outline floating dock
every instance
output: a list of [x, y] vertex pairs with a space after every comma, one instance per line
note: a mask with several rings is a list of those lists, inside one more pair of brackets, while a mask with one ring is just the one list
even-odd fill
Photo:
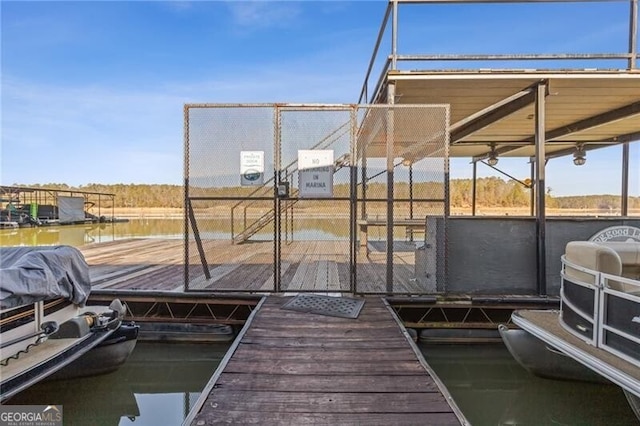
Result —
[[[94, 289], [184, 291], [184, 239], [148, 239], [119, 240], [79, 247], [90, 266], [90, 273]], [[221, 292], [264, 292], [273, 291], [274, 262], [272, 241], [260, 241], [247, 244], [234, 244], [230, 241], [213, 240], [204, 242], [204, 248], [210, 255], [208, 267], [211, 278], [206, 279], [198, 252], [193, 241], [189, 251], [189, 288], [198, 291]], [[296, 241], [287, 245], [286, 250], [289, 256], [279, 270], [288, 283], [282, 291], [318, 291], [351, 292], [349, 277], [349, 258], [343, 254], [349, 250], [347, 241]], [[386, 260], [384, 251], [360, 257], [357, 268], [363, 291], [371, 291], [377, 288], [384, 288]], [[399, 263], [394, 272], [394, 289], [400, 293], [413, 293], [419, 290], [419, 285], [413, 279], [414, 253], [398, 252], [393, 255]]]
[[338, 317], [281, 309], [292, 298], [269, 296], [261, 301], [201, 395], [184, 424], [198, 426], [220, 423], [294, 424], [299, 425], [321, 422], [327, 424], [424, 424], [455, 425], [468, 423], [444, 387], [423, 358], [391, 308], [381, 297], [367, 297], [357, 319]]
[[[110, 303], [113, 298], [119, 298], [128, 305], [127, 318], [140, 323], [149, 322], [215, 324], [242, 326], [263, 295], [273, 291], [273, 263], [257, 263], [259, 243], [235, 245], [221, 241], [207, 242], [217, 247], [210, 266], [213, 279], [208, 287], [197, 291], [184, 291], [184, 242], [180, 239], [147, 238], [118, 240], [106, 243], [90, 244], [79, 248], [88, 262], [93, 286], [90, 298], [91, 303]], [[430, 294], [420, 297], [384, 296], [407, 327], [417, 329], [467, 330], [463, 336], [475, 335], [474, 329], [494, 332], [494, 340], [499, 341], [497, 325], [510, 323], [513, 309], [558, 308], [557, 299], [522, 296], [501, 296], [461, 295], [443, 299]], [[297, 242], [298, 248], [307, 244], [307, 250], [301, 252], [296, 262], [289, 265], [287, 274], [293, 274], [291, 284], [287, 287], [286, 292], [333, 292], [337, 294], [351, 294], [348, 285], [327, 285], [334, 280], [344, 284], [345, 259], [331, 255], [319, 255], [321, 244], [327, 251], [333, 242]], [[372, 280], [385, 278], [384, 263], [375, 255], [364, 258], [359, 265], [358, 279], [365, 283], [358, 288], [367, 291]], [[195, 249], [190, 251], [189, 268], [195, 281], [202, 278], [202, 267]], [[398, 281], [409, 276], [409, 267], [394, 268], [394, 274]], [[399, 282], [396, 288], [408, 288]], [[396, 252], [396, 256], [409, 254]]]

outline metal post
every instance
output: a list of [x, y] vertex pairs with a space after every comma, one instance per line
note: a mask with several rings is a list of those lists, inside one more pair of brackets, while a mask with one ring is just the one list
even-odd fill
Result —
[[280, 214], [279, 210], [280, 204], [278, 194], [278, 186], [280, 182], [281, 154], [280, 146], [281, 144], [281, 112], [277, 105], [274, 108], [274, 184], [273, 195], [274, 199], [273, 203], [274, 215], [274, 292], [281, 292], [280, 271], [280, 224]]
[[409, 218], [413, 220], [413, 164], [412, 162], [409, 166], [409, 197], [410, 201]]
[[397, 45], [398, 23], [398, 0], [393, 0], [392, 25], [392, 50], [391, 67], [392, 71], [397, 69]]
[[[289, 232], [289, 204], [288, 200], [284, 200], [284, 234], [285, 246], [288, 242]], [[285, 180], [288, 181], [288, 170], [286, 167], [284, 171]]]
[[183, 288], [185, 292], [189, 290], [188, 286], [189, 276], [189, 218], [188, 214], [189, 186], [189, 107], [185, 105], [183, 109], [183, 127], [184, 149], [183, 169], [184, 185], [184, 197], [183, 201], [184, 215], [183, 223], [184, 231], [184, 253]]
[[[413, 161], [409, 166], [409, 219], [413, 219], [413, 209], [414, 205], [413, 198]], [[413, 242], [413, 228], [409, 227], [408, 231], [409, 229], [410, 242]]]
[[477, 182], [477, 163], [475, 160], [473, 163], [473, 171], [472, 192], [472, 216], [476, 216], [476, 212]]
[[535, 181], [537, 207], [536, 212], [537, 258], [537, 285], [538, 295], [542, 296], [547, 294], [546, 283], [546, 245], [545, 191], [545, 135], [545, 99], [547, 87], [547, 81], [539, 83], [537, 87], [535, 107], [535, 127], [536, 175], [536, 183]]
[[394, 115], [395, 83], [389, 82], [387, 89], [387, 102], [388, 104], [386, 134], [386, 160], [387, 182], [387, 211], [386, 226], [387, 230], [386, 237], [386, 290], [390, 295], [393, 291], [393, 263], [394, 249], [393, 245], [394, 241], [394, 150], [394, 134], [395, 130]]
[[351, 293], [357, 293], [357, 227], [356, 223], [357, 219], [357, 150], [356, 146], [357, 124], [357, 108], [355, 105], [351, 110], [350, 118], [351, 122], [350, 143], [350, 226], [350, 287]]
[[630, 56], [628, 61], [628, 65], [629, 69], [636, 69], [637, 51], [637, 43], [638, 21], [638, 0], [630, 0], [630, 14], [629, 37], [629, 52]]
[[621, 202], [621, 216], [628, 216], [628, 199], [629, 177], [629, 161], [630, 151], [629, 142], [623, 144], [622, 159], [622, 179]]
[[366, 219], [367, 209], [366, 201], [367, 195], [367, 166], [366, 147], [362, 147], [362, 157], [361, 162], [362, 160], [361, 170], [362, 192], [362, 207], [360, 216], [362, 220]]
[[533, 161], [531, 162], [530, 175], [530, 182], [531, 180], [530, 189], [530, 215], [533, 217], [535, 214], [535, 186], [534, 181], [535, 183], [535, 162]]

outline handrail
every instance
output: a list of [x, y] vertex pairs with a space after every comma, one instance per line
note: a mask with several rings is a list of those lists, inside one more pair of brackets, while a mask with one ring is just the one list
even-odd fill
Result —
[[[275, 212], [273, 208], [272, 208], [264, 214], [259, 218], [248, 226], [245, 226], [245, 229], [237, 235], [233, 235], [232, 242], [243, 242], [245, 241], [256, 233], [261, 229], [268, 225], [275, 216]], [[286, 204], [285, 211], [292, 210], [294, 205], [300, 200], [296, 198], [291, 200], [292, 202]]]
[[358, 103], [362, 103], [363, 95], [366, 103], [367, 94], [368, 82], [381, 42], [385, 32], [388, 19], [392, 9], [392, 5], [390, 2], [387, 6], [385, 14], [383, 19], [381, 28], [379, 31], [378, 35], [365, 77], [365, 80], [362, 87], [359, 98]]
[[[627, 303], [633, 303], [640, 306], [640, 297], [637, 293], [626, 290], [615, 288], [610, 282], [614, 282], [617, 286], [624, 284], [640, 291], [640, 280], [607, 273], [576, 265], [566, 259], [566, 255], [561, 255], [562, 266], [561, 275], [562, 280], [561, 295], [561, 310], [567, 305], [574, 312], [593, 324], [592, 339], [576, 332], [561, 319], [560, 323], [564, 329], [582, 340], [590, 343], [596, 348], [604, 350], [640, 367], [640, 360], [637, 356], [637, 352], [631, 353], [617, 345], [610, 344], [605, 333], [612, 333], [621, 338], [625, 339], [635, 345], [640, 345], [640, 338], [619, 327], [620, 321], [610, 322], [607, 306], [612, 302], [607, 298], [622, 299]], [[564, 284], [567, 280], [580, 285], [587, 286], [595, 292], [594, 297], [595, 303], [593, 315], [586, 315], [566, 298], [564, 291]], [[568, 267], [593, 276], [596, 283], [591, 284], [574, 277], [568, 277], [564, 270]], [[631, 322], [640, 322], [640, 316], [631, 318]]]
[[[630, 3], [629, 13], [628, 36], [628, 50], [624, 53], [586, 53], [526, 54], [397, 54], [397, 43], [399, 27], [397, 23], [397, 10], [401, 4], [476, 4], [480, 3], [489, 4], [548, 3], [611, 3], [625, 0], [389, 0], [387, 5], [360, 92], [358, 103], [367, 102], [374, 102], [384, 82], [390, 63], [394, 64], [393, 70], [397, 61], [489, 61], [512, 60], [617, 60], [627, 59], [627, 70], [637, 70], [638, 22], [638, 0], [626, 0]], [[387, 57], [372, 95], [369, 97], [369, 82], [390, 17], [393, 19], [393, 31], [391, 43], [392, 47]]]

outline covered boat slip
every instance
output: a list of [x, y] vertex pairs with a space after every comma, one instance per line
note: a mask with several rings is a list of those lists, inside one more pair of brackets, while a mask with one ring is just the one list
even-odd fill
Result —
[[281, 309], [290, 298], [270, 296], [261, 301], [185, 421], [184, 425], [199, 425], [219, 423], [310, 424], [426, 424], [452, 425], [468, 424], [448, 393], [426, 363], [388, 305], [379, 297], [367, 297], [357, 319], [329, 316]]
[[[185, 104], [185, 137], [185, 256], [191, 261], [196, 250], [204, 276], [190, 267], [185, 278], [185, 291], [232, 290], [233, 281], [220, 280], [217, 249], [232, 252], [237, 249], [213, 245], [212, 241], [229, 240], [239, 246], [250, 244], [257, 254], [247, 259], [256, 276], [264, 274], [269, 254], [259, 254], [263, 241], [273, 241], [273, 281], [251, 284], [263, 291], [320, 290], [315, 284], [297, 285], [299, 278], [325, 275], [326, 291], [343, 290], [361, 294], [400, 294], [415, 295], [456, 293], [555, 296], [559, 288], [556, 271], [559, 254], [567, 241], [590, 238], [584, 223], [596, 231], [612, 225], [636, 225], [629, 211], [629, 181], [638, 169], [629, 147], [640, 139], [640, 74], [637, 67], [637, 0], [631, 0], [620, 14], [620, 21], [628, 21], [628, 46], [620, 47], [618, 53], [483, 54], [416, 54], [404, 50], [415, 43], [403, 42], [402, 16], [435, 3], [486, 3], [481, 1], [389, 0], [358, 104]], [[546, 161], [561, 157], [572, 168], [585, 162], [594, 151], [616, 146], [620, 152], [620, 209], [607, 218], [564, 218], [561, 238], [555, 238], [557, 227], [547, 215]], [[476, 219], [477, 167], [485, 165], [501, 173], [499, 158], [522, 158], [522, 178], [513, 178], [529, 196], [530, 216]], [[470, 158], [472, 170], [471, 217], [452, 216], [450, 193], [451, 158]], [[494, 237], [482, 229], [488, 221], [499, 233]], [[481, 255], [488, 247], [499, 254], [493, 260]], [[295, 269], [315, 258], [316, 264], [310, 270]], [[443, 64], [462, 64], [468, 68], [445, 69]], [[487, 64], [509, 64], [509, 68], [489, 68]], [[309, 155], [320, 167], [306, 165]], [[492, 6], [521, 2], [500, 1]]]
[[[546, 264], [560, 249], [549, 230], [545, 198], [547, 161], [564, 156], [568, 167], [584, 164], [590, 151], [621, 145], [620, 172], [620, 218], [628, 220], [629, 210], [630, 144], [640, 141], [640, 76], [637, 65], [638, 0], [631, 0], [619, 10], [620, 26], [627, 20], [628, 36], [616, 52], [482, 53], [424, 53], [429, 47], [432, 51], [438, 48], [427, 44], [431, 38], [424, 36], [425, 48], [416, 53], [415, 40], [408, 40], [417, 29], [403, 26], [403, 18], [416, 19], [417, 11], [433, 10], [436, 15], [449, 4], [482, 4], [485, 13], [500, 13], [504, 3], [530, 3], [521, 7], [534, 15], [538, 3], [569, 3], [564, 1], [507, 1], [488, 2], [469, 0], [389, 0], [358, 102], [396, 107], [410, 105], [449, 104], [448, 157], [470, 158], [473, 170], [471, 215], [476, 217], [476, 181], [478, 164], [483, 164], [522, 184], [530, 192], [531, 217], [518, 224], [518, 217], [512, 223], [521, 226], [533, 219], [534, 233], [527, 236], [525, 254], [536, 261], [535, 289], [530, 287], [525, 291], [545, 295], [558, 293], [557, 280], [546, 282], [556, 273]], [[404, 146], [401, 127], [388, 127], [389, 131], [372, 141], [370, 150], [378, 155], [393, 152], [395, 157], [418, 163], [432, 154], [421, 145]], [[447, 210], [445, 226], [445, 252], [459, 264], [465, 263], [456, 256], [461, 252], [476, 252], [490, 244], [481, 238], [465, 239], [465, 248], [453, 247], [450, 240], [453, 218]], [[457, 290], [480, 291], [486, 286], [462, 283], [457, 269], [449, 263], [444, 286], [438, 283], [438, 290], [447, 292], [453, 283]], [[518, 179], [500, 170], [499, 158], [518, 157], [523, 159], [523, 171], [530, 179]], [[564, 231], [575, 239], [588, 239], [577, 220]], [[452, 226], [462, 225], [465, 231], [482, 232], [480, 225], [474, 227], [466, 218]], [[595, 2], [585, 2], [575, 7], [586, 8]], [[424, 13], [425, 28], [432, 24]], [[631, 174], [633, 180], [637, 174], [636, 165]], [[488, 28], [490, 32], [499, 33], [500, 29]], [[495, 227], [509, 228], [505, 223]]]

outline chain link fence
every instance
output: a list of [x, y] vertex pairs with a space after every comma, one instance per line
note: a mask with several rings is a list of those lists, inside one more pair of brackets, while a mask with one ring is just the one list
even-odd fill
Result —
[[448, 105], [394, 106], [243, 104], [185, 105], [185, 291], [282, 292], [330, 292], [408, 294], [428, 294], [446, 290], [446, 218], [448, 214]]

